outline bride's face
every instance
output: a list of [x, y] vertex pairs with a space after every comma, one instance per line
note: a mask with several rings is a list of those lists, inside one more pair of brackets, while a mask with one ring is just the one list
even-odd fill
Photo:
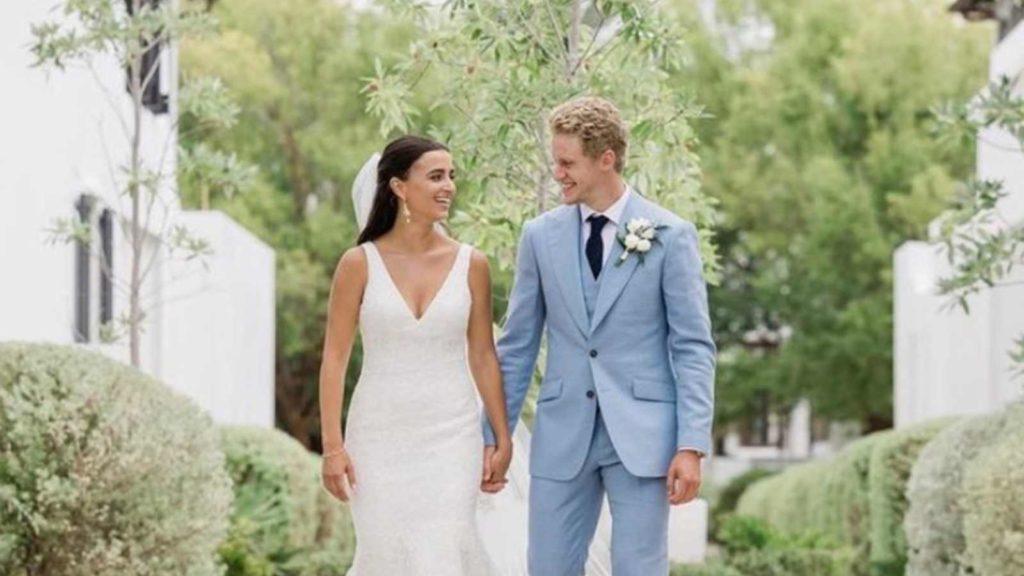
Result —
[[[413, 220], [435, 222], [445, 220], [448, 216], [456, 192], [455, 175], [450, 154], [442, 149], [425, 153], [411, 166], [406, 180], [393, 179], [392, 185], [396, 195], [406, 201]], [[403, 217], [400, 211], [399, 218]]]

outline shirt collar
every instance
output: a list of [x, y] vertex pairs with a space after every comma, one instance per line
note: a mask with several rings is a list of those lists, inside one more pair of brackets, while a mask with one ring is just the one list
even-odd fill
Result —
[[[631, 187], [627, 184], [623, 194], [620, 197], [620, 198], [601, 214], [605, 216], [617, 227], [621, 224], [621, 219], [627, 203], [631, 194]], [[586, 222], [589, 217], [597, 212], [583, 203], [579, 203], [582, 221]]]

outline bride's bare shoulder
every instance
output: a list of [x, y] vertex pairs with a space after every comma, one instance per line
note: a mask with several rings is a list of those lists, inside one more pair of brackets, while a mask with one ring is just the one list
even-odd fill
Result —
[[350, 248], [345, 251], [340, 258], [336, 267], [334, 277], [335, 283], [347, 283], [351, 282], [364, 283], [367, 275], [368, 262], [365, 249], [361, 244]]

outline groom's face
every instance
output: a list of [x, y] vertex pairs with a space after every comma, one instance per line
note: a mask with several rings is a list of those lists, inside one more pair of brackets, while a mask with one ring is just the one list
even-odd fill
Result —
[[585, 203], [594, 195], [595, 185], [606, 177], [607, 168], [601, 158], [596, 159], [588, 157], [584, 152], [581, 139], [574, 135], [555, 133], [552, 139], [552, 154], [554, 162], [554, 176], [560, 185], [563, 203], [569, 205]]

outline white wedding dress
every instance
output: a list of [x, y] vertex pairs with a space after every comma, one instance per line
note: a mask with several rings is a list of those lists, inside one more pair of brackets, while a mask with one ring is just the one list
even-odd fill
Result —
[[373, 242], [362, 244], [368, 260], [368, 279], [360, 311], [360, 325], [364, 354], [362, 371], [351, 400], [345, 440], [355, 469], [356, 488], [350, 504], [356, 532], [356, 555], [348, 576], [488, 576], [500, 574], [485, 551], [476, 522], [482, 467], [483, 441], [481, 432], [477, 394], [466, 359], [466, 335], [471, 301], [468, 280], [471, 247], [463, 244], [441, 288], [419, 320], [415, 318], [391, 278]]
[[[416, 320], [391, 278], [373, 242], [363, 243], [368, 263], [368, 275], [359, 321], [363, 344], [363, 368], [351, 400], [345, 438], [354, 465], [357, 485], [350, 504], [356, 531], [356, 554], [348, 576], [527, 576], [529, 429], [520, 422], [514, 436], [514, 454], [507, 487], [494, 496], [480, 492], [483, 442], [479, 418], [481, 405], [466, 358], [466, 338], [471, 300], [467, 277], [472, 247], [463, 244], [445, 281], [421, 318]], [[605, 507], [585, 570], [587, 576], [610, 576], [610, 519]]]

